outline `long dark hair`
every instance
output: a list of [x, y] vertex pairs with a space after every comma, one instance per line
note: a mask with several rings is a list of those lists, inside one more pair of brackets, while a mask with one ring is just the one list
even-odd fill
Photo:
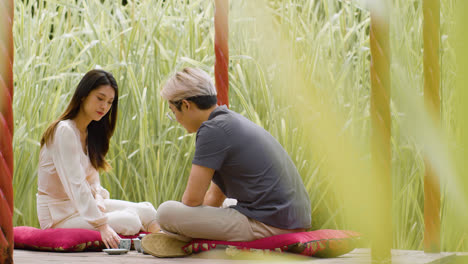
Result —
[[78, 85], [72, 98], [71, 101], [63, 114], [47, 128], [41, 139], [41, 147], [45, 144], [49, 144], [53, 139], [55, 133], [55, 129], [58, 123], [63, 120], [72, 119], [78, 115], [83, 100], [88, 96], [91, 91], [103, 85], [109, 85], [115, 90], [115, 96], [111, 107], [107, 114], [98, 121], [91, 121], [87, 128], [88, 130], [87, 144], [88, 152], [91, 163], [94, 168], [102, 170], [107, 170], [111, 167], [105, 159], [105, 157], [109, 148], [109, 142], [114, 132], [117, 120], [118, 104], [118, 86], [112, 74], [103, 70], [96, 69], [87, 72]]

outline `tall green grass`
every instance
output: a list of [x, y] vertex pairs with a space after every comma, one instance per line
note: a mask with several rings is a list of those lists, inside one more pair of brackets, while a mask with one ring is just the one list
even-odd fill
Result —
[[[47, 125], [62, 112], [82, 75], [92, 68], [101, 67], [114, 73], [120, 87], [119, 121], [108, 156], [113, 168], [110, 172], [101, 174], [101, 181], [114, 198], [136, 201], [150, 201], [156, 206], [166, 200], [180, 198], [184, 189], [194, 149], [194, 136], [186, 134], [183, 128], [165, 117], [168, 107], [159, 96], [161, 85], [172, 72], [185, 66], [201, 67], [212, 74], [214, 62], [213, 40], [214, 36], [213, 16], [214, 4], [210, 1], [131, 1], [124, 6], [115, 1], [15, 1], [14, 41], [15, 45], [15, 96], [14, 100], [15, 122], [14, 148], [15, 154], [15, 209], [14, 224], [38, 226], [35, 205], [39, 140]], [[313, 228], [356, 228], [347, 212], [346, 193], [336, 186], [344, 179], [357, 182], [363, 179], [359, 174], [335, 175], [348, 165], [336, 162], [345, 156], [341, 150], [364, 167], [371, 162], [369, 149], [370, 129], [370, 86], [369, 11], [358, 1], [321, 0], [309, 1], [298, 0], [242, 1], [231, 1], [230, 19], [230, 107], [271, 132], [288, 151], [299, 170], [311, 198]], [[391, 21], [392, 83], [392, 163], [394, 248], [421, 249], [424, 230], [423, 208], [424, 149], [410, 125], [416, 117], [408, 105], [416, 105], [422, 98], [423, 85], [422, 0], [395, 0], [389, 12]], [[456, 75], [455, 54], [453, 47], [455, 0], [448, 0], [441, 3], [442, 118], [446, 131], [456, 131], [459, 125], [453, 90]], [[456, 209], [456, 201], [450, 199], [450, 190], [443, 185], [442, 242], [443, 250], [466, 250], [465, 233], [450, 220], [457, 217], [450, 208]], [[316, 143], [316, 136], [328, 135], [325, 146]], [[467, 137], [459, 134], [449, 143], [456, 146], [456, 138]], [[327, 131], [326, 127], [335, 127], [337, 131]]]

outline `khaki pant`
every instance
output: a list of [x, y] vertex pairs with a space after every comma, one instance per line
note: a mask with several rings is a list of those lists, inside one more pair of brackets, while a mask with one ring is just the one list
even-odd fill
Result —
[[[147, 202], [136, 203], [132, 202], [110, 199], [105, 199], [104, 204], [106, 208], [106, 214], [108, 218], [107, 224], [116, 232], [123, 235], [134, 235], [141, 231], [146, 231], [149, 225], [156, 217], [156, 211], [151, 203]], [[79, 228], [97, 230], [92, 226], [79, 215], [76, 215], [52, 226], [52, 228]]]
[[156, 218], [162, 230], [180, 240], [187, 241], [193, 238], [198, 238], [212, 240], [235, 241], [250, 241], [276, 235], [304, 231], [302, 230], [288, 230], [273, 227], [247, 217], [233, 208], [222, 208], [207, 206], [189, 207], [180, 202], [172, 201], [167, 201], [159, 206]]

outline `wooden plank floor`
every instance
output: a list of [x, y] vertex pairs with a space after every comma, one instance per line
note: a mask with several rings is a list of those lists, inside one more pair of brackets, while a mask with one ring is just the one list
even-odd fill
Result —
[[[240, 253], [233, 256], [228, 256], [224, 250], [212, 251], [194, 255], [184, 258], [156, 258], [149, 255], [145, 255], [132, 251], [123, 255], [108, 255], [103, 252], [69, 253], [59, 253], [18, 250], [14, 250], [14, 261], [16, 264], [43, 263], [91, 263], [102, 264], [109, 263], [116, 264], [123, 263], [127, 264], [166, 263], [217, 264], [252, 263], [298, 263], [305, 264], [309, 263], [316, 264], [330, 264], [359, 263], [370, 264], [370, 249], [356, 249], [347, 254], [337, 258], [323, 259], [306, 257], [290, 254], [279, 254], [271, 253], [266, 255], [261, 253]], [[447, 264], [454, 263], [455, 253], [427, 254], [421, 251], [399, 250], [392, 250], [392, 259], [394, 264]]]

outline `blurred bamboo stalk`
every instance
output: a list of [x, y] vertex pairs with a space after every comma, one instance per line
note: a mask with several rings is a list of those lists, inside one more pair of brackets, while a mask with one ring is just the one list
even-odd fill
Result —
[[13, 189], [12, 185], [13, 165], [13, 152], [12, 145], [13, 123], [12, 103], [13, 93], [13, 39], [12, 35], [13, 17], [13, 0], [2, 0], [0, 3], [0, 93], [0, 186], [0, 225], [2, 232], [0, 232], [0, 263], [13, 263], [13, 227], [12, 223], [13, 205]]
[[[467, 47], [468, 43], [468, 36], [466, 33], [466, 26], [468, 22], [468, 17], [465, 12], [468, 8], [468, 1], [458, 1], [456, 4], [457, 15], [456, 22], [455, 49], [456, 53], [457, 73], [456, 77], [455, 98], [456, 125], [455, 134], [456, 148], [454, 151], [457, 157], [457, 173], [458, 179], [464, 192], [464, 201], [458, 201], [456, 202], [467, 205], [468, 203], [468, 146], [468, 103], [468, 51]], [[466, 236], [468, 232], [468, 219], [464, 211], [459, 214], [461, 219], [456, 223], [458, 232]]]
[[[382, 206], [379, 211], [377, 207], [371, 212], [374, 216], [373, 220], [372, 235], [372, 261], [375, 263], [391, 263], [392, 231], [392, 216], [391, 211], [392, 207], [391, 158], [391, 145], [390, 141], [391, 131], [390, 98], [390, 57], [389, 34], [389, 19], [387, 15], [378, 11], [383, 10], [389, 10], [381, 7], [377, 10], [374, 4], [371, 9], [370, 43], [371, 49], [371, 110], [372, 132], [371, 138], [373, 171], [374, 177], [381, 177], [377, 182], [376, 190], [380, 191], [383, 198], [381, 202], [376, 204], [376, 206]], [[386, 4], [384, 0], [380, 4]]]
[[226, 105], [229, 107], [228, 93], [229, 89], [229, 78], [228, 74], [229, 58], [229, 46], [228, 48], [229, 30], [228, 20], [229, 14], [229, 0], [215, 0], [215, 17], [214, 21], [215, 27], [215, 47], [214, 45], [216, 59], [215, 64], [215, 78], [216, 86], [218, 94], [218, 105]]
[[[440, 129], [440, 69], [439, 56], [440, 24], [440, 0], [423, 0], [423, 6], [424, 24], [423, 28], [424, 48], [424, 89], [425, 105], [436, 127]], [[433, 253], [440, 252], [440, 181], [428, 158], [425, 158], [424, 195], [424, 221], [425, 225], [424, 238], [424, 251]]]

